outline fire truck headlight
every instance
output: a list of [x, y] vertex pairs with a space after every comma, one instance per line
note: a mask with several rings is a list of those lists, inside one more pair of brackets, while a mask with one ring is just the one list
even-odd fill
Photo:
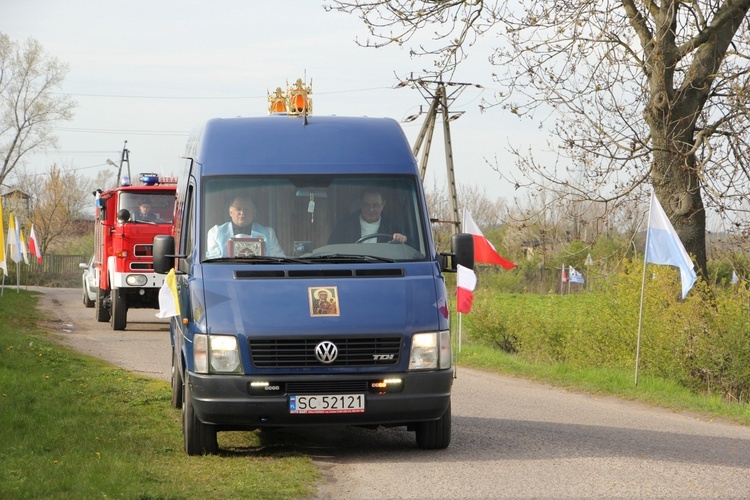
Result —
[[142, 275], [128, 275], [126, 279], [126, 283], [131, 286], [142, 286], [146, 285], [147, 281], [147, 280], [146, 276]]

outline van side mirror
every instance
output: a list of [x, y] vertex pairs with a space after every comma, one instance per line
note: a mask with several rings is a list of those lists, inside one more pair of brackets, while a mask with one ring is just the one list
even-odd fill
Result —
[[466, 233], [460, 233], [452, 236], [451, 243], [451, 253], [442, 253], [438, 256], [440, 264], [441, 270], [445, 272], [456, 272], [458, 264], [471, 269], [474, 267], [474, 242], [473, 235]]
[[152, 249], [153, 257], [153, 267], [155, 272], [159, 274], [167, 274], [174, 266], [174, 237], [170, 235], [156, 235], [153, 240], [153, 245]]

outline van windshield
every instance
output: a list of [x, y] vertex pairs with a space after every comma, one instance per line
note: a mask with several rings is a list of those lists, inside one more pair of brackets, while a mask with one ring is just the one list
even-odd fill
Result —
[[201, 202], [202, 227], [209, 229], [202, 236], [202, 254], [207, 261], [231, 259], [249, 262], [383, 262], [424, 260], [429, 253], [429, 245], [417, 181], [413, 176], [388, 176], [297, 175], [293, 176], [225, 176], [205, 179]]

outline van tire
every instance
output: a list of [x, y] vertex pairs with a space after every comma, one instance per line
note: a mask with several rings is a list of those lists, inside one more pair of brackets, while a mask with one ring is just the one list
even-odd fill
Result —
[[171, 404], [173, 408], [181, 408], [183, 400], [183, 384], [181, 366], [178, 356], [177, 351], [173, 349], [171, 376], [171, 387], [172, 391]]
[[445, 449], [449, 446], [451, 438], [451, 406], [449, 401], [448, 407], [442, 417], [437, 420], [432, 421], [420, 422], [416, 423], [416, 439], [418, 447], [422, 449]]
[[125, 330], [127, 322], [127, 304], [125, 294], [119, 289], [113, 289], [111, 292], [111, 321], [112, 329], [116, 331]]
[[203, 423], [196, 416], [193, 408], [191, 392], [189, 383], [183, 382], [183, 389], [182, 420], [185, 451], [190, 456], [197, 455], [216, 454], [218, 450], [217, 432], [215, 426]]
[[97, 288], [97, 293], [96, 297], [95, 306], [96, 318], [98, 322], [110, 322], [110, 313], [109, 309], [105, 303], [107, 297], [107, 293], [103, 290], [101, 288]]

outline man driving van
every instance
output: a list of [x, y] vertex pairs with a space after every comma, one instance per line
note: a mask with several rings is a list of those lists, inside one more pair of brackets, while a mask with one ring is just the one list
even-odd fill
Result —
[[360, 200], [360, 210], [344, 219], [334, 230], [329, 237], [328, 244], [354, 243], [366, 236], [378, 233], [389, 235], [369, 238], [362, 243], [373, 243], [395, 241], [401, 243], [405, 243], [407, 239], [405, 235], [400, 233], [389, 219], [383, 216], [382, 212], [385, 206], [385, 201], [380, 191], [375, 189], [367, 189], [362, 192]]

